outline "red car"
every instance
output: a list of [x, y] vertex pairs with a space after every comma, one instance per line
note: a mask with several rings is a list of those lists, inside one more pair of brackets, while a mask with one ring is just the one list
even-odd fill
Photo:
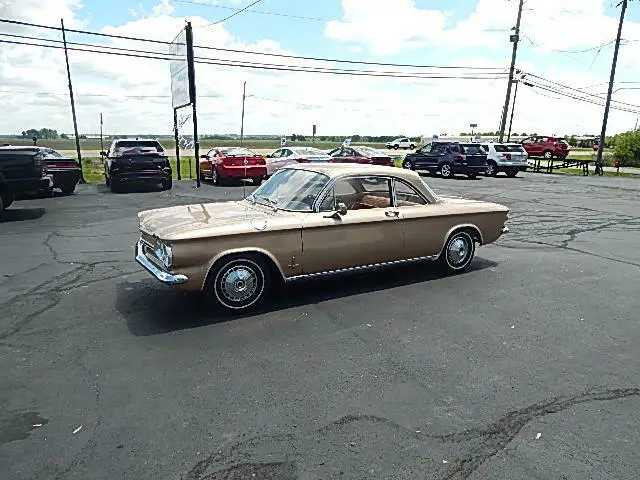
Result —
[[349, 146], [347, 147], [341, 146], [328, 153], [333, 158], [329, 161], [332, 163], [353, 163], [370, 164], [388, 166], [395, 166], [395, 163], [393, 159], [384, 153], [370, 147], [364, 146]]
[[246, 148], [240, 147], [219, 147], [211, 150], [200, 158], [200, 176], [202, 181], [209, 177], [217, 186], [226, 179], [251, 179], [254, 185], [260, 185], [267, 174], [267, 168], [265, 158], [257, 154]]
[[550, 136], [533, 136], [527, 138], [522, 141], [522, 145], [530, 157], [543, 157], [546, 159], [559, 158], [563, 159], [567, 157], [569, 153], [569, 145], [564, 139]]

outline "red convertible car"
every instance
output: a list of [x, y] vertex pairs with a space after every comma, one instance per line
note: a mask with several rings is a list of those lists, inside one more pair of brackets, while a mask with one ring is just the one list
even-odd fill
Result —
[[201, 180], [210, 179], [217, 185], [221, 184], [225, 179], [251, 179], [254, 185], [260, 185], [267, 174], [267, 168], [265, 158], [257, 154], [246, 148], [240, 147], [219, 147], [211, 150], [200, 158], [200, 174]]
[[329, 152], [329, 155], [333, 158], [328, 162], [335, 163], [352, 163], [369, 164], [385, 166], [394, 166], [395, 164], [393, 159], [384, 153], [370, 147], [364, 146], [352, 146], [341, 146]]

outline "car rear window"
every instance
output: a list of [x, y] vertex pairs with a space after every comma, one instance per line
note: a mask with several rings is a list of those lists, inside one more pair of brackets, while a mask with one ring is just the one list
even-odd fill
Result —
[[495, 144], [494, 147], [496, 152], [505, 152], [509, 151], [507, 146], [505, 145], [501, 145]]
[[507, 148], [509, 152], [526, 152], [524, 149], [521, 145], [513, 144], [515, 145], [507, 145], [506, 148]]
[[461, 148], [463, 153], [471, 155], [482, 154], [483, 154], [483, 152], [478, 144], [461, 144], [460, 146]]
[[236, 147], [232, 147], [230, 148], [220, 148], [219, 150], [226, 155], [231, 156], [251, 156], [255, 155], [254, 152], [253, 152], [246, 148]]
[[115, 147], [119, 150], [129, 149], [141, 147], [139, 148], [155, 148], [159, 152], [163, 152], [164, 150], [160, 143], [156, 141], [144, 141], [134, 140], [132, 141], [118, 141]]

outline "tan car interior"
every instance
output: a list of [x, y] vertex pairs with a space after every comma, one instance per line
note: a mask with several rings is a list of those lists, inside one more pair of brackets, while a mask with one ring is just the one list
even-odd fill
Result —
[[[378, 208], [392, 208], [390, 182], [385, 179], [380, 179], [378, 185], [375, 185], [376, 190], [370, 190], [373, 185], [363, 184], [362, 179], [355, 178], [341, 181], [336, 184], [334, 189], [336, 202], [341, 202], [345, 204], [348, 210], [356, 210]], [[417, 193], [412, 191], [409, 187], [402, 184], [403, 188], [395, 193], [398, 202], [398, 206], [412, 206], [423, 205], [426, 203]]]

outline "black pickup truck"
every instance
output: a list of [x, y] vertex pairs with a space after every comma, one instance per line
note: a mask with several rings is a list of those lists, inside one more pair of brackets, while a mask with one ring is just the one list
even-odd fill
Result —
[[53, 184], [51, 176], [47, 175], [46, 167], [44, 163], [44, 155], [40, 148], [24, 146], [7, 146], [0, 146], [0, 212], [13, 203], [16, 195], [33, 194], [46, 190], [51, 191]]
[[120, 139], [113, 141], [108, 152], [100, 152], [104, 158], [104, 168], [105, 182], [112, 192], [118, 192], [127, 184], [140, 182], [160, 184], [164, 190], [172, 189], [172, 170], [169, 159], [162, 146], [157, 140], [133, 139]]

